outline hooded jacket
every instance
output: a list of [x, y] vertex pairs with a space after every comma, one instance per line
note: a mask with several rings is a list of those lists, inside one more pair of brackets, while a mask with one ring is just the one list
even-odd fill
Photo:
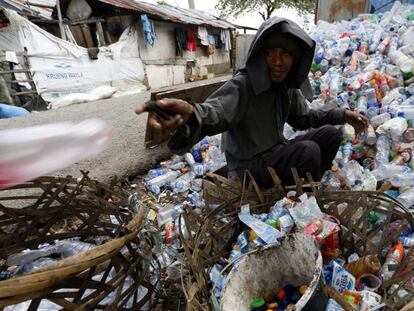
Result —
[[[241, 171], [248, 168], [259, 157], [269, 151], [274, 151], [282, 144], [288, 143], [283, 134], [283, 129], [286, 122], [295, 129], [302, 130], [319, 127], [326, 124], [344, 124], [344, 109], [335, 109], [327, 111], [315, 111], [309, 109], [303, 94], [311, 101], [313, 96], [308, 79], [308, 75], [313, 58], [316, 43], [297, 24], [287, 19], [274, 17], [267, 20], [261, 25], [254, 38], [243, 66], [238, 71], [233, 78], [228, 81], [201, 104], [195, 104], [193, 115], [188, 122], [190, 129], [190, 136], [186, 138], [177, 133], [170, 139], [169, 146], [172, 152], [179, 154], [183, 154], [205, 136], [226, 132], [225, 151], [229, 170]], [[271, 82], [263, 46], [264, 40], [268, 34], [275, 31], [291, 34], [297, 38], [301, 47], [301, 58], [295, 61], [288, 76], [283, 83], [275, 84]]]

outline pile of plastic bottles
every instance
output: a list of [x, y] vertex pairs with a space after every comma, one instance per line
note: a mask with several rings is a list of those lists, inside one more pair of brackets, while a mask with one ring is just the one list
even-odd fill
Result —
[[[243, 206], [239, 214], [239, 218], [246, 228], [238, 237], [234, 244], [228, 259], [222, 259], [213, 266], [210, 272], [210, 279], [212, 284], [216, 285], [214, 294], [219, 300], [229, 268], [237, 268], [238, 261], [259, 247], [272, 244], [278, 239], [287, 233], [301, 232], [313, 236], [320, 246], [325, 263], [324, 276], [326, 283], [337, 291], [357, 310], [367, 310], [380, 309], [383, 305], [382, 298], [381, 285], [391, 279], [396, 271], [393, 267], [397, 266], [408, 256], [408, 260], [413, 260], [414, 234], [414, 227], [402, 233], [394, 243], [385, 247], [381, 257], [372, 254], [361, 258], [355, 253], [347, 258], [343, 258], [341, 242], [339, 238], [341, 227], [339, 222], [336, 218], [322, 212], [314, 197], [309, 197], [305, 194], [296, 199], [293, 195], [275, 203], [268, 214], [250, 214], [248, 205]], [[383, 235], [390, 235], [398, 231], [402, 224], [397, 220], [384, 227], [372, 238], [372, 242], [379, 242]], [[367, 216], [369, 226], [373, 229], [378, 227], [386, 221], [386, 217], [372, 212]], [[289, 300], [277, 299], [278, 306], [273, 310], [284, 310], [288, 306], [297, 302], [291, 299]], [[387, 294], [392, 294], [398, 287], [398, 297], [403, 298], [409, 294], [406, 288], [393, 285]], [[325, 311], [344, 311], [332, 298]], [[405, 284], [414, 288], [414, 277]], [[300, 286], [304, 284], [290, 284], [294, 286]], [[267, 289], [263, 289], [264, 297]], [[377, 252], [373, 248], [372, 253]], [[260, 283], [260, 279], [255, 281]]]
[[327, 109], [340, 107], [359, 112], [369, 118], [370, 126], [365, 133], [356, 133], [351, 126], [345, 125], [343, 132], [343, 143], [338, 152], [331, 171], [327, 172], [323, 179], [329, 187], [358, 190], [375, 190], [386, 181], [391, 182], [392, 187], [383, 187], [408, 208], [414, 205], [414, 176], [412, 172], [414, 164], [414, 38], [414, 6], [396, 1], [391, 10], [383, 14], [362, 14], [350, 21], [343, 21], [332, 24], [320, 21], [310, 35], [318, 43], [311, 71], [311, 80], [316, 96], [310, 107], [314, 109]]
[[221, 138], [220, 134], [212, 137], [207, 136], [194, 146], [191, 151], [182, 156], [175, 155], [168, 161], [161, 163], [160, 167], [150, 170], [145, 178], [147, 187], [153, 194], [158, 195], [164, 190], [176, 193], [184, 193], [190, 191], [199, 192], [201, 180], [205, 173], [209, 171], [215, 171], [225, 166], [226, 162], [224, 154], [220, 151]]

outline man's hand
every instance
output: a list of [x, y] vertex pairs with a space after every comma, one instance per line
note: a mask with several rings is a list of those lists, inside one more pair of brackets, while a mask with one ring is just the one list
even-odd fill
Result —
[[[169, 120], [163, 120], [154, 114], [151, 114], [149, 118], [149, 125], [159, 134], [163, 133], [174, 134], [178, 127], [182, 124], [187, 122], [191, 116], [193, 112], [193, 106], [187, 102], [183, 100], [177, 99], [164, 99], [156, 101], [156, 105], [160, 108], [166, 110], [175, 114], [175, 116]], [[137, 107], [135, 111], [138, 115], [148, 111], [146, 110], [146, 104], [142, 104]]]
[[345, 110], [345, 122], [353, 126], [358, 133], [362, 132], [367, 129], [368, 125], [369, 125], [368, 120], [366, 117], [356, 112], [351, 111], [349, 110]]

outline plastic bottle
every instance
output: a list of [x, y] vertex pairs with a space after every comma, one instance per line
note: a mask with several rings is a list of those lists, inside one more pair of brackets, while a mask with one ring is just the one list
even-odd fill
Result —
[[314, 60], [316, 64], [320, 64], [324, 56], [324, 49], [321, 45], [317, 50], [317, 52], [316, 52]]
[[181, 193], [186, 191], [190, 189], [192, 180], [194, 180], [195, 176], [195, 173], [193, 172], [189, 172], [185, 174], [184, 174], [178, 178], [173, 182], [173, 191], [176, 193]]
[[365, 96], [362, 96], [358, 99], [357, 104], [357, 109], [359, 113], [365, 116], [367, 115], [367, 100]]
[[376, 50], [378, 46], [381, 39], [382, 34], [383, 30], [381, 29], [379, 29], [375, 31], [372, 36], [371, 42], [369, 46], [369, 51], [370, 53], [374, 53]]
[[343, 147], [342, 151], [343, 157], [343, 163], [345, 164], [349, 162], [351, 160], [352, 156], [352, 144], [349, 140]]
[[384, 265], [383, 265], [381, 270], [381, 274], [383, 281], [387, 281], [391, 279], [395, 272], [396, 271], [390, 271], [389, 266], [392, 265], [397, 265], [401, 263], [404, 256], [404, 248], [402, 243], [396, 243], [389, 251], [386, 257], [386, 259]]
[[413, 72], [413, 60], [399, 50], [395, 50], [389, 55], [391, 62], [398, 66], [403, 73], [409, 73]]
[[177, 179], [179, 175], [180, 174], [176, 171], [170, 171], [165, 174], [154, 178], [147, 182], [148, 186], [151, 187], [161, 187]]
[[407, 237], [399, 238], [399, 242], [403, 244], [404, 247], [409, 248], [414, 247], [414, 237], [410, 236], [412, 237]]
[[387, 112], [385, 112], [371, 118], [370, 122], [371, 122], [372, 127], [376, 128], [381, 125], [387, 121], [391, 119], [391, 115]]
[[190, 153], [186, 153], [184, 156], [184, 158], [187, 163], [191, 168], [196, 162], [192, 154]]
[[401, 203], [407, 208], [411, 208], [414, 204], [414, 187], [412, 187], [400, 194], [397, 198], [397, 200]]
[[404, 88], [402, 87], [397, 87], [384, 96], [381, 102], [382, 106], [384, 106], [388, 105], [404, 93]]
[[322, 73], [326, 73], [327, 72], [329, 68], [329, 64], [328, 60], [324, 59], [322, 59], [319, 65], [319, 68]]
[[365, 95], [367, 99], [367, 114], [368, 118], [371, 118], [379, 114], [379, 106], [377, 101], [376, 92], [374, 88], [370, 88], [365, 91]]
[[414, 142], [406, 143], [399, 141], [395, 141], [394, 143], [393, 141], [392, 150], [395, 152], [401, 152], [405, 150], [412, 149], [414, 148]]
[[367, 256], [360, 258], [352, 263], [346, 264], [344, 266], [347, 270], [357, 278], [362, 275], [362, 274], [367, 273], [375, 274], [379, 272], [381, 268], [381, 263], [376, 255], [367, 255]]
[[408, 162], [411, 158], [411, 154], [409, 152], [405, 151], [395, 157], [391, 162], [392, 164], [399, 165], [403, 165]]
[[396, 165], [392, 163], [386, 163], [381, 165], [381, 166], [371, 172], [374, 174], [374, 175], [379, 181], [390, 178], [395, 175], [398, 174], [402, 174], [411, 173], [412, 171], [408, 166], [402, 165]]
[[334, 164], [331, 169], [332, 172], [334, 177], [339, 181], [341, 189], [342, 188], [349, 186], [349, 181], [345, 173], [341, 170], [339, 168], [336, 164]]
[[150, 180], [156, 177], [163, 175], [169, 171], [170, 171], [169, 169], [161, 168], [157, 168], [149, 170], [147, 176], [148, 180]]
[[367, 130], [367, 135], [365, 141], [367, 144], [372, 146], [375, 145], [375, 144], [377, 140], [375, 131], [372, 125], [369, 125], [368, 129]]
[[340, 72], [339, 71], [335, 71], [332, 76], [331, 79], [331, 81], [329, 85], [330, 93], [332, 96], [336, 96], [342, 89], [342, 76]]
[[184, 209], [184, 207], [181, 203], [177, 205], [165, 208], [159, 211], [157, 215], [157, 221], [159, 226], [163, 226], [164, 224], [173, 222], [176, 219], [180, 216]]
[[391, 41], [391, 36], [388, 36], [384, 38], [382, 42], [378, 45], [377, 49], [380, 53], [384, 53], [386, 49], [389, 45]]
[[64, 258], [88, 251], [96, 247], [96, 245], [75, 240], [67, 239], [65, 240], [61, 240], [56, 242], [56, 246], [58, 247], [58, 251], [61, 255], [62, 258]]
[[368, 170], [364, 170], [362, 180], [362, 190], [367, 191], [376, 191], [377, 189], [377, 180], [373, 174]]
[[349, 97], [348, 92], [343, 92], [339, 94], [338, 93], [337, 98], [336, 96], [337, 102], [340, 108], [350, 108], [349, 105]]

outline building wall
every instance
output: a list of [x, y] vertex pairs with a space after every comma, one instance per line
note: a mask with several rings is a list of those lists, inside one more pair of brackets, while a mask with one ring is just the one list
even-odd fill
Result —
[[[138, 31], [139, 40], [138, 44], [140, 56], [146, 66], [146, 71], [149, 87], [154, 89], [155, 88], [185, 83], [190, 77], [196, 73], [211, 73], [218, 74], [227, 73], [231, 71], [230, 53], [220, 49], [216, 49], [214, 54], [207, 55], [207, 47], [202, 46], [198, 43], [196, 52], [184, 52], [182, 57], [176, 55], [176, 49], [175, 28], [180, 27], [192, 27], [166, 22], [154, 21], [155, 37], [154, 45], [152, 46], [145, 41], [141, 23], [136, 24]], [[219, 32], [219, 29], [214, 29], [215, 32]]]

